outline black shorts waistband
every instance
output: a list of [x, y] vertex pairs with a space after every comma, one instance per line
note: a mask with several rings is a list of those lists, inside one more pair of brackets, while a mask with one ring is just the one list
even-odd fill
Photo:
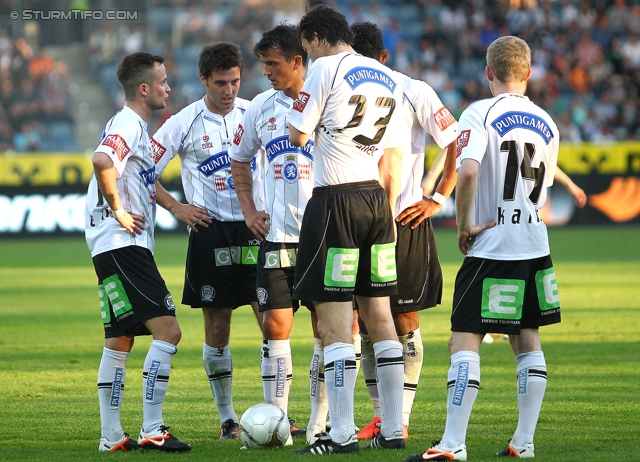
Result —
[[337, 185], [333, 185], [318, 187], [313, 188], [312, 195], [325, 195], [337, 193], [341, 193], [355, 191], [370, 190], [374, 189], [381, 188], [380, 182], [375, 180], [369, 180], [369, 181], [346, 183]]

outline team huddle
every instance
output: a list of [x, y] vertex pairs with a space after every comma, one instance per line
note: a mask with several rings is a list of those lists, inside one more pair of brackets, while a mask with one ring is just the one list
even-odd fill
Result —
[[[379, 27], [371, 23], [349, 24], [341, 13], [321, 4], [309, 10], [296, 26], [283, 23], [264, 33], [254, 48], [272, 87], [249, 101], [238, 97], [243, 67], [241, 50], [232, 43], [207, 44], [199, 55], [199, 76], [207, 94], [170, 118], [150, 137], [146, 124], [152, 112], [164, 108], [170, 92], [162, 57], [140, 52], [123, 57], [117, 72], [127, 103], [107, 124], [93, 156], [94, 173], [87, 196], [86, 235], [98, 279], [105, 343], [98, 374], [101, 427], [100, 451], [151, 449], [173, 452], [189, 451], [191, 446], [175, 437], [163, 420], [162, 407], [180, 334], [173, 300], [153, 260], [156, 203], [188, 225], [189, 235], [182, 303], [204, 312], [203, 362], [220, 417], [220, 439], [238, 438], [240, 424], [232, 401], [232, 357], [229, 345], [232, 310], [251, 304], [263, 336], [260, 364], [265, 401], [288, 413], [288, 399], [293, 373], [290, 338], [295, 312], [303, 306], [310, 311], [315, 348], [310, 363], [310, 416], [305, 429], [290, 419], [289, 447], [297, 436], [306, 436], [306, 446], [293, 453], [327, 454], [404, 448], [423, 360], [419, 312], [442, 303], [442, 274], [431, 220], [455, 189], [459, 249], [466, 256], [454, 283], [446, 425], [443, 437], [421, 454], [405, 456], [404, 460], [467, 460], [466, 430], [480, 383], [480, 346], [486, 333], [507, 334], [516, 357], [518, 425], [508, 444], [497, 456], [534, 458], [534, 435], [546, 385], [546, 365], [538, 334], [539, 326], [560, 322], [560, 303], [545, 225], [538, 215], [555, 174], [559, 140], [558, 129], [549, 115], [524, 96], [531, 69], [531, 51], [523, 40], [510, 36], [497, 39], [488, 47], [486, 73], [493, 97], [471, 104], [456, 121], [430, 86], [384, 66], [388, 56]], [[143, 422], [138, 438], [130, 438], [120, 424], [127, 358], [137, 335], [153, 335], [143, 368]], [[433, 193], [423, 190], [425, 147], [429, 135], [446, 154], [442, 176]], [[360, 367], [373, 405], [373, 419], [360, 430], [354, 423], [354, 391]], [[179, 155], [186, 203], [180, 203], [161, 186], [163, 169]]]

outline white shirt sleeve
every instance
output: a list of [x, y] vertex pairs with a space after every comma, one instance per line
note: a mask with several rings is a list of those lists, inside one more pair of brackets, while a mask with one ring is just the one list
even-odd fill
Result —
[[444, 105], [435, 91], [427, 83], [417, 80], [411, 81], [414, 86], [413, 93], [416, 97], [412, 101], [416, 114], [417, 119], [420, 125], [425, 131], [431, 135], [440, 148], [444, 148], [456, 139], [458, 127], [458, 123], [448, 109]]
[[119, 178], [124, 171], [132, 149], [136, 149], [138, 145], [140, 136], [142, 135], [140, 125], [136, 123], [131, 123], [131, 120], [127, 120], [123, 117], [120, 121], [113, 123], [106, 132], [95, 152], [101, 152], [107, 154], [113, 162], [116, 170], [116, 176]]
[[245, 112], [240, 123], [237, 128], [230, 147], [228, 151], [229, 157], [233, 160], [240, 162], [250, 162], [259, 151], [262, 144], [257, 127], [257, 117], [259, 112], [258, 105], [261, 103], [254, 100], [249, 106]]
[[470, 106], [461, 114], [459, 125], [459, 132], [456, 147], [456, 171], [460, 168], [462, 160], [467, 159], [474, 159], [480, 164], [487, 150], [488, 142], [488, 135], [483, 123], [483, 120], [481, 115], [474, 106]]
[[156, 165], [156, 174], [159, 178], [163, 171], [171, 160], [178, 154], [182, 146], [182, 141], [185, 135], [185, 129], [190, 128], [184, 126], [185, 124], [181, 123], [180, 113], [169, 118], [158, 130], [153, 136], [151, 140], [151, 145]]
[[326, 64], [327, 60], [320, 58], [314, 62], [314, 65], [308, 70], [306, 79], [297, 99], [293, 102], [293, 107], [290, 113], [289, 123], [300, 132], [307, 134], [312, 134], [315, 130], [319, 122], [329, 95], [331, 80], [333, 76], [333, 71]]

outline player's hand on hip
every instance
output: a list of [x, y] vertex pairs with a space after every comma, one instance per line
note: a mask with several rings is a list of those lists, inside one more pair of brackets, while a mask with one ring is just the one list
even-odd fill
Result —
[[473, 244], [477, 235], [486, 229], [492, 228], [496, 226], [496, 222], [494, 221], [485, 224], [473, 225], [458, 230], [458, 245], [459, 249], [463, 255], [467, 255], [470, 248]]
[[245, 214], [245, 221], [247, 226], [260, 241], [264, 240], [268, 234], [270, 229], [270, 216], [262, 211], [256, 210]]
[[187, 224], [190, 229], [194, 232], [198, 232], [196, 225], [206, 228], [212, 221], [207, 210], [190, 204], [181, 204], [175, 209], [174, 216], [181, 221]]
[[132, 214], [125, 212], [120, 218], [116, 218], [118, 222], [133, 235], [137, 234], [140, 235], [146, 228], [144, 224], [144, 217], [137, 215]]
[[428, 198], [426, 198], [408, 207], [400, 213], [396, 219], [396, 221], [401, 223], [402, 226], [405, 226], [411, 222], [411, 229], [414, 229], [419, 226], [422, 221], [435, 215], [440, 212], [443, 206]]

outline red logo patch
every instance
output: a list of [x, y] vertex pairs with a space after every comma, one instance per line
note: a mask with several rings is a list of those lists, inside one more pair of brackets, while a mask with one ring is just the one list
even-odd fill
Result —
[[110, 134], [105, 137], [101, 143], [103, 145], [110, 147], [114, 150], [117, 155], [119, 160], [121, 161], [130, 153], [130, 149], [123, 138], [116, 134]]
[[241, 141], [242, 137], [244, 133], [244, 129], [240, 123], [235, 133], [234, 134], [233, 142], [235, 145], [239, 145]]
[[470, 135], [470, 130], [463, 130], [459, 135], [457, 139], [456, 150], [456, 158], [460, 156], [463, 148], [467, 146], [469, 141]]
[[166, 148], [159, 143], [154, 139], [152, 137], [151, 142], [151, 147], [154, 160], [154, 163], [157, 164], [166, 152]]
[[457, 121], [454, 117], [444, 105], [443, 107], [434, 114], [434, 118], [436, 123], [441, 131], [443, 131]]
[[202, 139], [203, 139], [203, 142], [207, 142], [211, 139], [210, 138], [208, 135], [204, 135]]
[[275, 124], [276, 120], [276, 118], [274, 117], [270, 117], [269, 119], [269, 123], [271, 124]]
[[307, 104], [310, 98], [309, 94], [305, 92], [300, 92], [297, 99], [294, 101], [293, 105], [293, 109], [299, 112], [303, 112], [303, 111]]

